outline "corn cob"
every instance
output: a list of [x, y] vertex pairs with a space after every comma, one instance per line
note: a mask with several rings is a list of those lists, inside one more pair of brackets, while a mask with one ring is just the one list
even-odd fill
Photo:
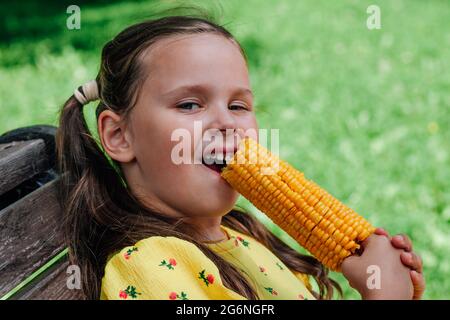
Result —
[[238, 150], [223, 169], [221, 175], [234, 188], [263, 212], [314, 256], [323, 264], [332, 270], [339, 271], [342, 261], [360, 248], [359, 244], [367, 238], [375, 229], [369, 222], [336, 199], [312, 181], [305, 178], [304, 174], [300, 172], [259, 144], [251, 138], [244, 138], [240, 143]]

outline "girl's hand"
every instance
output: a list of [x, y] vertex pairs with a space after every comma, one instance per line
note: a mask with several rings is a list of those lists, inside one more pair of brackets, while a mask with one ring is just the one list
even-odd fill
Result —
[[402, 249], [406, 252], [402, 252], [400, 257], [403, 264], [409, 268], [410, 268], [410, 276], [413, 284], [414, 290], [414, 295], [413, 299], [418, 300], [421, 298], [425, 290], [425, 280], [423, 274], [423, 267], [422, 260], [419, 255], [415, 254], [412, 250], [412, 243], [408, 236], [402, 234], [396, 235], [391, 238], [387, 232], [381, 228], [377, 228], [374, 234], [386, 236], [391, 242], [392, 246], [398, 249]]
[[381, 235], [373, 234], [362, 243], [363, 252], [361, 256], [353, 255], [347, 258], [343, 261], [342, 268], [343, 275], [348, 279], [350, 286], [356, 289], [361, 295], [363, 299], [405, 299], [409, 300], [413, 298], [414, 290], [410, 276], [410, 269], [403, 264], [401, 260], [401, 254], [403, 250], [397, 249], [392, 246], [390, 241], [387, 236]]

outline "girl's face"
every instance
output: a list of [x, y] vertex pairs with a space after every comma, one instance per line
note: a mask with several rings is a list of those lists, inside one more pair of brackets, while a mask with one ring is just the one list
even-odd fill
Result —
[[[146, 52], [143, 65], [146, 78], [139, 95], [137, 104], [130, 113], [125, 136], [133, 155], [132, 160], [122, 164], [129, 187], [150, 206], [172, 216], [207, 217], [223, 216], [232, 208], [238, 195], [213, 168], [200, 163], [178, 164], [174, 162], [174, 155], [184, 154], [173, 150], [175, 146], [180, 146], [182, 141], [177, 134], [174, 142], [171, 138], [173, 133], [182, 128], [186, 134], [184, 144], [191, 147], [183, 150], [190, 155], [187, 159], [201, 161], [202, 154], [194, 151], [200, 146], [209, 144], [202, 135], [207, 130], [221, 130], [224, 134], [223, 141], [212, 140], [212, 144], [225, 142], [225, 129], [258, 129], [253, 107], [253, 96], [251, 91], [247, 65], [236, 43], [217, 34], [202, 34], [198, 35], [180, 35], [160, 40]], [[224, 145], [228, 152], [236, 148], [236, 142]], [[201, 125], [201, 131], [194, 133], [194, 122]]]

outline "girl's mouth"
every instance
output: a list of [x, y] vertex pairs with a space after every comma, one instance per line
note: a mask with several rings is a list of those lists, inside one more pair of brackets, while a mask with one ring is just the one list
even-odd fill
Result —
[[210, 164], [206, 163], [204, 159], [202, 159], [202, 164], [206, 166], [208, 168], [220, 174], [222, 170], [226, 165], [226, 164], [223, 160], [223, 163], [214, 163]]
[[202, 164], [206, 166], [207, 168], [216, 172], [220, 174], [221, 173], [223, 168], [227, 166], [226, 162], [229, 157], [224, 157], [224, 155], [222, 154], [218, 154], [216, 155], [215, 154], [211, 155], [202, 157]]
[[213, 164], [209, 165], [205, 163], [203, 163], [206, 167], [220, 174], [222, 170], [226, 165], [227, 164]]

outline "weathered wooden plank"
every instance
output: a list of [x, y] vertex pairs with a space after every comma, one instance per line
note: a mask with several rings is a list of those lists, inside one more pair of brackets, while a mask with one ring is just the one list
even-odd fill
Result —
[[12, 189], [24, 181], [41, 172], [47, 169], [49, 165], [45, 149], [45, 145], [43, 139], [39, 139], [35, 140], [13, 142], [0, 145], [0, 194], [1, 194]]
[[55, 151], [56, 147], [56, 143], [55, 138], [57, 130], [57, 127], [50, 125], [44, 125], [41, 124], [23, 127], [22, 127], [6, 132], [0, 135], [0, 144], [4, 144], [16, 141], [26, 141], [40, 139], [44, 140], [46, 152], [50, 167], [53, 167], [55, 163], [56, 157]]
[[57, 263], [29, 285], [12, 298], [16, 300], [79, 300], [84, 299], [81, 289], [70, 289], [67, 285], [67, 280], [70, 275], [66, 272], [69, 265], [67, 259], [64, 259]]
[[61, 219], [61, 211], [56, 196], [56, 189], [58, 180], [54, 180], [29, 194], [20, 200], [0, 211], [0, 296], [4, 295], [24, 279], [54, 256], [64, 248], [63, 241], [63, 237], [59, 227]]

